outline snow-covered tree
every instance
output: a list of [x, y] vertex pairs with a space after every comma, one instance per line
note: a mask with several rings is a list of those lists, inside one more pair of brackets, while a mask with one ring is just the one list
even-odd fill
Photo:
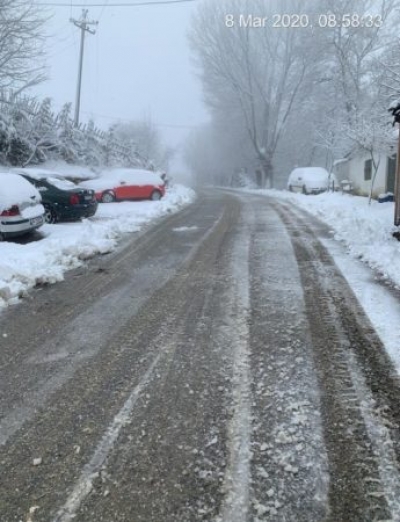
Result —
[[[400, 2], [396, 0], [359, 0], [356, 10], [351, 0], [338, 0], [333, 3], [326, 0], [321, 0], [320, 4], [326, 11], [335, 14], [337, 21], [349, 17], [348, 13], [355, 13], [354, 26], [345, 27], [343, 23], [330, 30], [320, 30], [318, 36], [321, 48], [326, 49], [325, 63], [330, 66], [326, 68], [323, 90], [313, 100], [322, 107], [326, 108], [325, 118], [316, 125], [317, 140], [323, 142], [330, 150], [333, 161], [355, 147], [366, 150], [375, 157], [385, 148], [392, 146], [392, 136], [387, 132], [388, 124], [387, 110], [388, 104], [383, 87], [386, 72], [382, 64], [393, 51], [393, 46], [397, 40], [396, 27], [399, 21]], [[372, 22], [360, 27], [357, 21], [363, 16]]]
[[74, 126], [72, 116], [72, 105], [71, 102], [64, 104], [56, 119], [58, 140], [59, 144], [59, 151], [62, 159], [69, 163], [77, 162], [78, 158], [78, 154], [77, 145], [74, 140]]
[[101, 142], [101, 138], [95, 128], [94, 120], [90, 119], [85, 129], [84, 136], [85, 134], [84, 153], [84, 161], [86, 165], [91, 166], [100, 166], [103, 162]]
[[[173, 151], [162, 145], [160, 136], [144, 125], [132, 124], [132, 128], [116, 131], [117, 126], [112, 126], [106, 132], [96, 127], [93, 121], [74, 127], [71, 115], [71, 103], [65, 104], [57, 115], [53, 115], [50, 97], [40, 101], [26, 96], [11, 97], [0, 99], [0, 164], [8, 164], [19, 166], [41, 163], [49, 159], [61, 159], [74, 164], [82, 164], [90, 166], [116, 166], [154, 168], [159, 168], [167, 165]], [[156, 161], [152, 161], [146, 154], [151, 152], [155, 155]], [[130, 132], [134, 129], [135, 133]]]
[[116, 148], [117, 148], [117, 141], [115, 135], [115, 126], [111, 125], [108, 130], [104, 137], [102, 148], [103, 152], [104, 163], [106, 166], [113, 167], [119, 164], [119, 159]]
[[39, 105], [39, 106], [32, 118], [30, 131], [27, 136], [32, 148], [32, 153], [25, 163], [41, 163], [57, 155], [59, 151], [59, 144], [56, 129], [56, 121], [51, 106], [51, 98], [46, 97]]

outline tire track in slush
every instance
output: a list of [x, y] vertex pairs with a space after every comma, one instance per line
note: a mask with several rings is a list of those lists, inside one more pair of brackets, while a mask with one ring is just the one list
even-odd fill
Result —
[[250, 368], [249, 353], [249, 329], [248, 320], [250, 297], [249, 261], [250, 247], [250, 238], [242, 222], [233, 249], [231, 263], [232, 281], [229, 299], [227, 306], [231, 313], [229, 328], [230, 334], [230, 342], [233, 352], [233, 371], [232, 390], [233, 412], [228, 428], [228, 439], [227, 444], [228, 460], [223, 487], [225, 497], [221, 507], [220, 515], [215, 519], [219, 522], [246, 522], [249, 516], [251, 444], [252, 420]]
[[351, 346], [348, 334], [343, 327], [339, 311], [331, 294], [340, 295], [345, 284], [329, 254], [315, 237], [287, 207], [273, 203], [273, 207], [277, 210], [291, 237], [294, 250], [299, 266], [314, 352], [315, 363], [321, 392], [321, 405], [325, 445], [328, 451], [329, 469], [330, 473], [329, 498], [330, 511], [328, 520], [332, 522], [345, 521], [392, 520], [390, 510], [381, 483], [378, 459], [373, 449], [372, 441], [363, 417], [357, 391], [357, 384], [349, 367], [346, 355]]
[[251, 316], [250, 327], [251, 359], [253, 380], [254, 422], [252, 446], [252, 474], [253, 520], [273, 522], [291, 521], [302, 522], [320, 522], [327, 519], [327, 495], [329, 479], [326, 450], [324, 445], [320, 412], [320, 399], [309, 331], [298, 265], [292, 249], [290, 237], [277, 213], [268, 205], [253, 205], [252, 209], [258, 224], [251, 234], [250, 279], [251, 283]]
[[[94, 453], [89, 461], [85, 466], [79, 479], [64, 505], [53, 519], [53, 522], [69, 522], [75, 519], [77, 511], [84, 500], [90, 493], [93, 488], [93, 483], [117, 440], [122, 429], [130, 420], [130, 418], [139, 396], [148, 384], [161, 357], [161, 353], [158, 353], [136, 387], [134, 388], [126, 401], [103, 436]], [[166, 352], [162, 353], [165, 357]]]
[[[141, 397], [132, 415], [132, 422], [124, 430], [107, 464], [107, 497], [103, 497], [103, 489], [100, 484], [79, 510], [79, 521], [115, 520], [115, 513], [119, 515], [118, 520], [149, 521], [181, 521], [210, 520], [215, 517], [221, 502], [221, 482], [226, 465], [225, 438], [226, 417], [228, 410], [232, 354], [229, 346], [219, 344], [218, 334], [224, 327], [219, 323], [221, 317], [225, 326], [226, 304], [225, 296], [230, 292], [230, 277], [225, 272], [231, 256], [232, 221], [236, 220], [236, 211], [226, 222], [226, 239], [221, 236], [201, 250], [194, 262], [197, 272], [190, 270], [187, 274], [184, 309], [186, 316], [181, 330], [173, 340], [174, 350], [169, 360], [161, 359], [156, 372], [157, 378]], [[193, 309], [186, 314], [188, 308]]]
[[[82, 504], [92, 491], [94, 482], [101, 470], [104, 466], [118, 439], [122, 430], [131, 420], [138, 399], [150, 382], [156, 369], [161, 361], [168, 358], [174, 351], [176, 347], [176, 342], [179, 332], [175, 325], [173, 336], [168, 345], [156, 354], [145, 373], [131, 392], [122, 407], [107, 428], [89, 460], [86, 464], [63, 505], [52, 520], [56, 522], [70, 522], [76, 518]], [[223, 213], [203, 237], [201, 242], [194, 247], [181, 266], [186, 269], [194, 263], [198, 265], [192, 275], [196, 273], [200, 266], [197, 259], [205, 255], [204, 245], [214, 240], [221, 230], [225, 230], [226, 213]], [[152, 342], [156, 346], [160, 344], [158, 338]], [[190, 311], [190, 306], [186, 308], [186, 313]], [[159, 337], [164, 339], [164, 331]]]

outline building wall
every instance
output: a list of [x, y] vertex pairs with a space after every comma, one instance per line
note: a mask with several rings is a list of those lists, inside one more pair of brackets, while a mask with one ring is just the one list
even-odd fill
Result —
[[333, 171], [339, 183], [342, 181], [350, 179], [349, 178], [349, 171], [350, 161], [348, 160], [342, 160], [333, 167]]
[[[352, 181], [356, 193], [361, 195], [368, 196], [370, 191], [371, 184], [371, 180], [364, 180], [364, 169], [365, 161], [370, 158], [367, 156], [359, 156], [352, 159], [348, 162], [348, 179]], [[380, 194], [386, 192], [386, 183], [387, 161], [386, 156], [381, 156], [379, 165], [374, 185], [373, 196], [376, 197]]]

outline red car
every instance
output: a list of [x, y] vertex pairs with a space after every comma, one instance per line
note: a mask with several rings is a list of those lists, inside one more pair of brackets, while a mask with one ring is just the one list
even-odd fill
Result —
[[80, 186], [94, 190], [97, 201], [105, 203], [126, 200], [140, 200], [147, 199], [156, 201], [161, 199], [165, 194], [165, 183], [160, 174], [151, 171], [135, 169], [112, 169], [112, 170], [101, 173], [99, 178], [80, 183]]

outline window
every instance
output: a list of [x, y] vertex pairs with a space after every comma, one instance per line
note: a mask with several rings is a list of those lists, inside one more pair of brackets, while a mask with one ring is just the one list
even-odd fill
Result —
[[395, 154], [393, 157], [389, 157], [387, 162], [386, 183], [386, 192], [390, 192], [394, 193], [395, 182], [396, 170], [396, 166], [397, 158]]
[[372, 159], [369, 159], [365, 161], [364, 166], [364, 180], [366, 181], [371, 180], [372, 176]]

